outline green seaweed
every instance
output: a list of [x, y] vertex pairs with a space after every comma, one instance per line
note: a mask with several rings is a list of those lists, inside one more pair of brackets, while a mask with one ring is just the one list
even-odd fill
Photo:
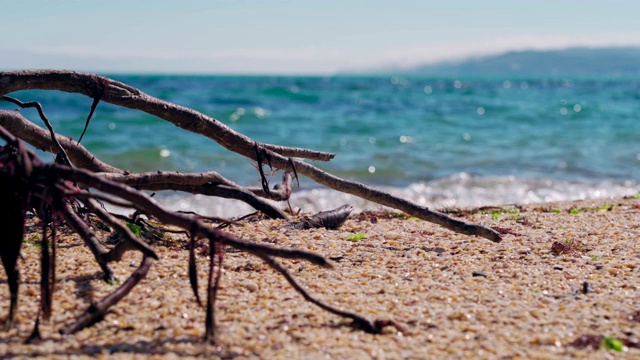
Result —
[[[31, 245], [38, 248], [42, 246], [42, 242], [40, 238], [41, 237], [36, 234], [33, 234], [35, 235], [30, 238], [32, 239], [23, 239], [23, 243]], [[52, 246], [52, 241], [50, 240], [47, 242], [48, 246]]]
[[347, 238], [348, 241], [356, 242], [360, 241], [365, 238], [366, 238], [366, 234], [362, 233], [354, 233], [348, 235]]
[[393, 215], [391, 216], [401, 219], [406, 219], [410, 217], [411, 216], [405, 213], [401, 212], [390, 211], [389, 214], [389, 215]]
[[39, 240], [35, 241], [37, 240], [24, 239], [23, 242], [23, 243], [31, 245], [36, 247], [40, 247], [41, 246], [41, 242]]
[[[483, 210], [478, 213], [485, 214], [491, 214], [493, 220], [495, 220], [499, 219], [501, 215], [508, 214], [519, 214], [520, 210], [516, 208], [512, 208], [506, 209], [501, 208], [491, 211], [487, 210]], [[516, 220], [520, 218], [518, 215], [514, 215], [514, 216], [510, 218]]]
[[138, 237], [140, 237], [142, 227], [139, 225], [132, 223], [127, 223], [127, 227]]
[[109, 280], [108, 278], [106, 282], [111, 286], [119, 286], [121, 284], [119, 280], [116, 278], [110, 278]]
[[623, 351], [624, 346], [622, 342], [622, 341], [619, 340], [613, 337], [605, 337], [602, 341], [601, 347], [602, 347], [609, 350], [619, 351]]

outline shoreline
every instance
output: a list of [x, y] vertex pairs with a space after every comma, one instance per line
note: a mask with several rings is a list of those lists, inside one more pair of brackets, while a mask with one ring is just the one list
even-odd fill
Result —
[[[410, 200], [418, 205], [428, 207], [432, 209], [465, 208], [511, 204], [527, 205], [545, 202], [567, 202], [583, 200], [594, 200], [632, 196], [638, 193], [639, 184], [632, 181], [607, 181], [588, 183], [546, 179], [534, 179], [509, 176], [472, 176], [465, 173], [460, 173], [444, 178], [410, 183], [404, 186], [378, 185], [369, 185], [398, 197]], [[316, 184], [317, 187], [295, 189], [291, 196], [291, 203], [294, 208], [301, 208], [303, 212], [313, 213], [333, 209], [345, 204], [350, 204], [357, 212], [369, 210], [394, 210], [350, 194], [340, 192]], [[241, 216], [254, 211], [249, 205], [230, 199], [219, 198], [214, 202], [206, 195], [189, 195], [173, 192], [158, 192], [157, 200], [172, 210], [190, 211], [213, 216], [227, 217]], [[272, 202], [275, 206], [279, 206], [277, 202]]]
[[[146, 278], [108, 314], [104, 320], [73, 335], [61, 336], [56, 331], [86, 310], [90, 299], [100, 298], [115, 288], [101, 281], [99, 268], [80, 239], [61, 230], [52, 319], [40, 325], [44, 341], [37, 345], [24, 345], [35, 319], [39, 298], [39, 248], [27, 240], [22, 249], [20, 293], [16, 327], [7, 332], [1, 332], [0, 357], [67, 356], [88, 357], [103, 355], [150, 358], [204, 356], [227, 358], [376, 358], [380, 359], [419, 358], [561, 358], [599, 357], [640, 358], [639, 339], [640, 305], [636, 305], [639, 293], [640, 245], [640, 198], [620, 198], [454, 210], [444, 210], [451, 216], [501, 229], [504, 234], [501, 243], [454, 233], [434, 224], [402, 216], [386, 216], [386, 212], [353, 214], [338, 230], [315, 229], [293, 230], [283, 220], [262, 220], [226, 229], [237, 236], [284, 247], [294, 247], [320, 253], [333, 261], [333, 271], [295, 260], [281, 260], [312, 295], [324, 301], [372, 318], [392, 319], [407, 329], [405, 335], [387, 327], [382, 335], [373, 335], [352, 329], [344, 319], [328, 313], [305, 301], [283, 278], [254, 256], [231, 250], [225, 254], [220, 291], [216, 306], [218, 345], [203, 345], [205, 311], [197, 305], [188, 284], [186, 239], [178, 237], [155, 246], [161, 260], [153, 265]], [[121, 261], [112, 265], [117, 277], [123, 281], [139, 262], [138, 253], [127, 253]], [[9, 297], [5, 274], [0, 272], [0, 316], [7, 316]], [[599, 337], [614, 337], [627, 345], [623, 352], [600, 347]], [[208, 258], [198, 255], [200, 294], [204, 296]], [[349, 241], [349, 234], [365, 234], [361, 240]]]

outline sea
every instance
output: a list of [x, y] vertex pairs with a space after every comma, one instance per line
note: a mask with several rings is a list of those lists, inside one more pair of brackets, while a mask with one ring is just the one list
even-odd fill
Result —
[[[358, 181], [434, 209], [533, 203], [636, 195], [640, 190], [640, 77], [611, 77], [600, 75], [575, 77], [505, 76], [304, 76], [240, 76], [118, 75], [101, 74], [138, 88], [149, 95], [202, 112], [259, 142], [306, 148], [336, 153], [330, 162], [312, 161], [313, 165], [340, 177]], [[255, 186], [261, 183], [253, 162], [224, 148], [213, 141], [142, 112], [100, 102], [82, 143], [99, 158], [113, 165], [132, 171], [171, 170], [190, 172], [213, 170], [242, 185]], [[57, 132], [77, 139], [82, 131], [92, 100], [82, 95], [51, 91], [26, 91], [12, 94], [23, 101], [39, 101]], [[326, 210], [348, 203], [358, 210], [379, 209], [378, 205], [324, 187], [302, 176], [290, 202], [292, 207], [307, 212]], [[173, 209], [194, 211], [207, 215], [233, 217], [252, 212], [251, 207], [237, 201], [173, 192], [155, 194], [160, 202]], [[34, 109], [21, 112], [35, 123], [42, 125]], [[282, 171], [273, 174], [271, 183], [280, 182]], [[0, 103], [1, 109], [15, 109], [13, 104]]]

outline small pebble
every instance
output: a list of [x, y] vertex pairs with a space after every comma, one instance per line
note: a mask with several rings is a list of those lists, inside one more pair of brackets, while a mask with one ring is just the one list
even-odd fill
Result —
[[251, 292], [254, 292], [258, 290], [258, 286], [256, 283], [252, 282], [247, 282], [243, 284], [244, 287]]
[[562, 271], [563, 269], [562, 267], [558, 266], [554, 266], [553, 269], [556, 270]]
[[[100, 299], [118, 287], [101, 282], [94, 257], [78, 237], [68, 237], [65, 243], [81, 245], [59, 247], [54, 311], [50, 322], [41, 328], [43, 345], [24, 345], [25, 339], [33, 329], [40, 298], [39, 282], [41, 255], [34, 246], [23, 249], [20, 305], [14, 330], [0, 333], [0, 358], [33, 354], [55, 354], [72, 357], [89, 344], [98, 347], [95, 356], [109, 356], [116, 345], [117, 356], [130, 357], [140, 356], [139, 347], [126, 344], [149, 344], [149, 356], [218, 357], [243, 357], [296, 358], [296, 354], [329, 354], [342, 358], [358, 358], [373, 353], [380, 358], [501, 358], [521, 354], [532, 359], [563, 355], [566, 359], [602, 355], [633, 358], [636, 348], [629, 347], [628, 354], [601, 349], [603, 336], [614, 336], [621, 341], [636, 338], [640, 315], [633, 277], [639, 268], [640, 251], [629, 241], [635, 237], [635, 219], [621, 206], [618, 218], [588, 211], [578, 218], [565, 212], [548, 214], [539, 210], [520, 210], [537, 225], [521, 229], [524, 234], [503, 244], [493, 244], [479, 238], [456, 234], [424, 222], [379, 218], [375, 227], [367, 219], [348, 221], [341, 232], [319, 229], [281, 232], [281, 220], [248, 222], [226, 229], [241, 238], [262, 243], [263, 239], [278, 239], [280, 247], [309, 250], [329, 257], [337, 270], [332, 271], [297, 260], [282, 260], [282, 264], [314, 295], [352, 311], [374, 317], [379, 313], [388, 313], [411, 330], [411, 339], [397, 337], [391, 325], [384, 329], [385, 336], [372, 338], [362, 331], [353, 332], [341, 325], [351, 323], [310, 305], [293, 290], [281, 275], [253, 255], [227, 248], [216, 306], [220, 346], [189, 340], [200, 339], [205, 335], [204, 310], [198, 307], [190, 290], [187, 271], [188, 251], [168, 242], [155, 248], [162, 261], [153, 265], [145, 279], [122, 301], [114, 306], [103, 322], [64, 337], [56, 332], [86, 311], [90, 299]], [[130, 275], [129, 263], [139, 266], [139, 255], [132, 251], [112, 266], [122, 282]], [[549, 254], [549, 232], [558, 239], [573, 239], [576, 253]], [[345, 233], [367, 232], [367, 242], [354, 243], [343, 241]], [[0, 286], [0, 316], [5, 316], [10, 295]], [[576, 346], [583, 336], [596, 336], [593, 349]], [[205, 295], [207, 271], [199, 271], [200, 295]], [[391, 240], [383, 236], [391, 230], [403, 237]], [[338, 324], [329, 337], [323, 324]], [[558, 224], [566, 224], [577, 230], [556, 231]], [[177, 244], [183, 244], [187, 237], [176, 233]], [[205, 255], [198, 264], [205, 270], [207, 260]], [[468, 215], [467, 221], [479, 220], [480, 216]], [[552, 208], [568, 209], [573, 203]], [[568, 265], [566, 272], [553, 270]], [[562, 326], [553, 326], [559, 318]], [[599, 206], [588, 202], [585, 207]], [[422, 306], [429, 299], [429, 307]]]
[[435, 252], [440, 255], [441, 254], [447, 251], [444, 248], [438, 247], [434, 249]]

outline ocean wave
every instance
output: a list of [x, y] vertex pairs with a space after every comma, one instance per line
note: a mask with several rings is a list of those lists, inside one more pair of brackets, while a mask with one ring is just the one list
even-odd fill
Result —
[[[604, 181], [595, 183], [584, 183], [561, 181], [546, 179], [526, 179], [509, 176], [498, 176], [478, 177], [461, 173], [452, 176], [427, 182], [413, 183], [405, 187], [376, 187], [394, 195], [433, 209], [463, 208], [496, 205], [537, 203], [619, 197], [634, 195], [640, 190], [640, 183], [631, 181], [617, 182]], [[174, 210], [193, 211], [204, 215], [230, 217], [245, 215], [256, 210], [239, 201], [209, 197], [200, 195], [173, 194], [159, 194], [157, 201]], [[312, 213], [335, 208], [344, 204], [350, 204], [358, 211], [384, 209], [381, 205], [327, 188], [294, 191], [290, 200], [292, 207], [306, 213]], [[286, 208], [286, 203], [279, 203], [279, 207]]]
[[316, 103], [319, 101], [320, 97], [314, 94], [306, 93], [301, 92], [298, 86], [293, 85], [288, 87], [274, 87], [263, 90], [262, 94], [268, 96], [275, 97], [288, 98], [286, 99], [297, 101], [309, 103]]

